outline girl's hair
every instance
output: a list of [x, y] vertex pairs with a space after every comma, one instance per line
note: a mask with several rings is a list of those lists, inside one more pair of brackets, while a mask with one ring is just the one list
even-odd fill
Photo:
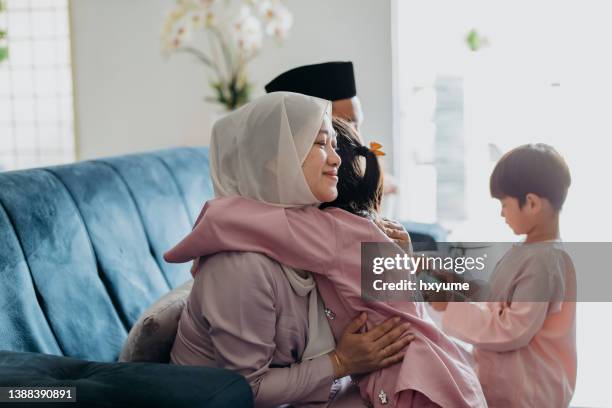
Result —
[[[338, 207], [355, 214], [372, 219], [377, 220], [381, 205], [383, 186], [383, 174], [377, 156], [368, 148], [362, 144], [358, 133], [347, 121], [337, 118], [333, 118], [332, 123], [337, 135], [337, 141], [338, 153], [342, 161], [338, 171], [338, 197], [332, 202], [322, 204], [320, 208], [333, 207]], [[361, 157], [365, 158], [365, 170], [362, 168]]]
[[532, 193], [540, 197], [546, 198], [556, 210], [561, 210], [567, 195], [568, 189], [571, 183], [571, 178], [568, 166], [562, 156], [551, 146], [542, 143], [522, 145], [506, 153], [497, 163], [490, 177], [490, 188], [491, 196], [498, 199], [506, 197], [512, 197], [518, 199], [520, 208], [525, 204], [527, 194]]

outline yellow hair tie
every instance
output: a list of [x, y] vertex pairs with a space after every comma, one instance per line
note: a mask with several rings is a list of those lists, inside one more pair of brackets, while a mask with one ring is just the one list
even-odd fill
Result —
[[382, 147], [383, 146], [379, 143], [375, 142], [370, 142], [370, 150], [377, 156], [384, 156], [385, 154], [384, 152], [380, 150]]

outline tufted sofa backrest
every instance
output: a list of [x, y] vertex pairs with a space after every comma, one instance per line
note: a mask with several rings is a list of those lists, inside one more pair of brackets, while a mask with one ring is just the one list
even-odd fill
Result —
[[129, 330], [142, 312], [164, 293], [190, 279], [189, 264], [168, 264], [163, 261], [162, 254], [189, 232], [204, 201], [214, 197], [210, 180], [207, 148], [177, 148], [149, 153], [114, 157], [61, 166], [0, 173], [0, 350], [26, 351], [68, 356], [98, 361], [116, 361]]

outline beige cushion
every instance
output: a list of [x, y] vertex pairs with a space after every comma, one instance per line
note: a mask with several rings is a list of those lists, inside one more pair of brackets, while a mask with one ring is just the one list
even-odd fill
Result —
[[191, 291], [194, 280], [190, 280], [171, 291], [158, 300], [148, 309], [143, 314], [134, 325], [130, 331], [126, 342], [119, 357], [119, 362], [151, 362], [168, 363], [170, 359], [170, 352], [176, 335], [179, 319]]

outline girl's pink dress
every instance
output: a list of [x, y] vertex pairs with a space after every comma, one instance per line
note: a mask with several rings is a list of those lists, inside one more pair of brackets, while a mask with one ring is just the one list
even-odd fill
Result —
[[364, 302], [361, 297], [361, 242], [392, 242], [370, 221], [334, 207], [323, 211], [315, 207], [288, 209], [240, 197], [213, 199], [205, 204], [191, 233], [163, 256], [169, 262], [184, 262], [195, 260], [192, 273], [198, 270], [198, 258], [225, 251], [242, 251], [262, 253], [288, 266], [313, 272], [324, 303], [334, 337], [338, 340], [347, 324], [361, 312], [366, 312], [369, 317], [365, 327], [369, 330], [392, 316], [400, 316], [403, 321], [410, 322], [415, 339], [407, 348], [403, 362], [361, 377], [358, 381], [362, 397], [370, 401], [374, 407], [410, 407], [414, 406], [469, 407], [487, 407], [486, 401], [476, 374], [457, 346], [434, 325], [421, 302]]

